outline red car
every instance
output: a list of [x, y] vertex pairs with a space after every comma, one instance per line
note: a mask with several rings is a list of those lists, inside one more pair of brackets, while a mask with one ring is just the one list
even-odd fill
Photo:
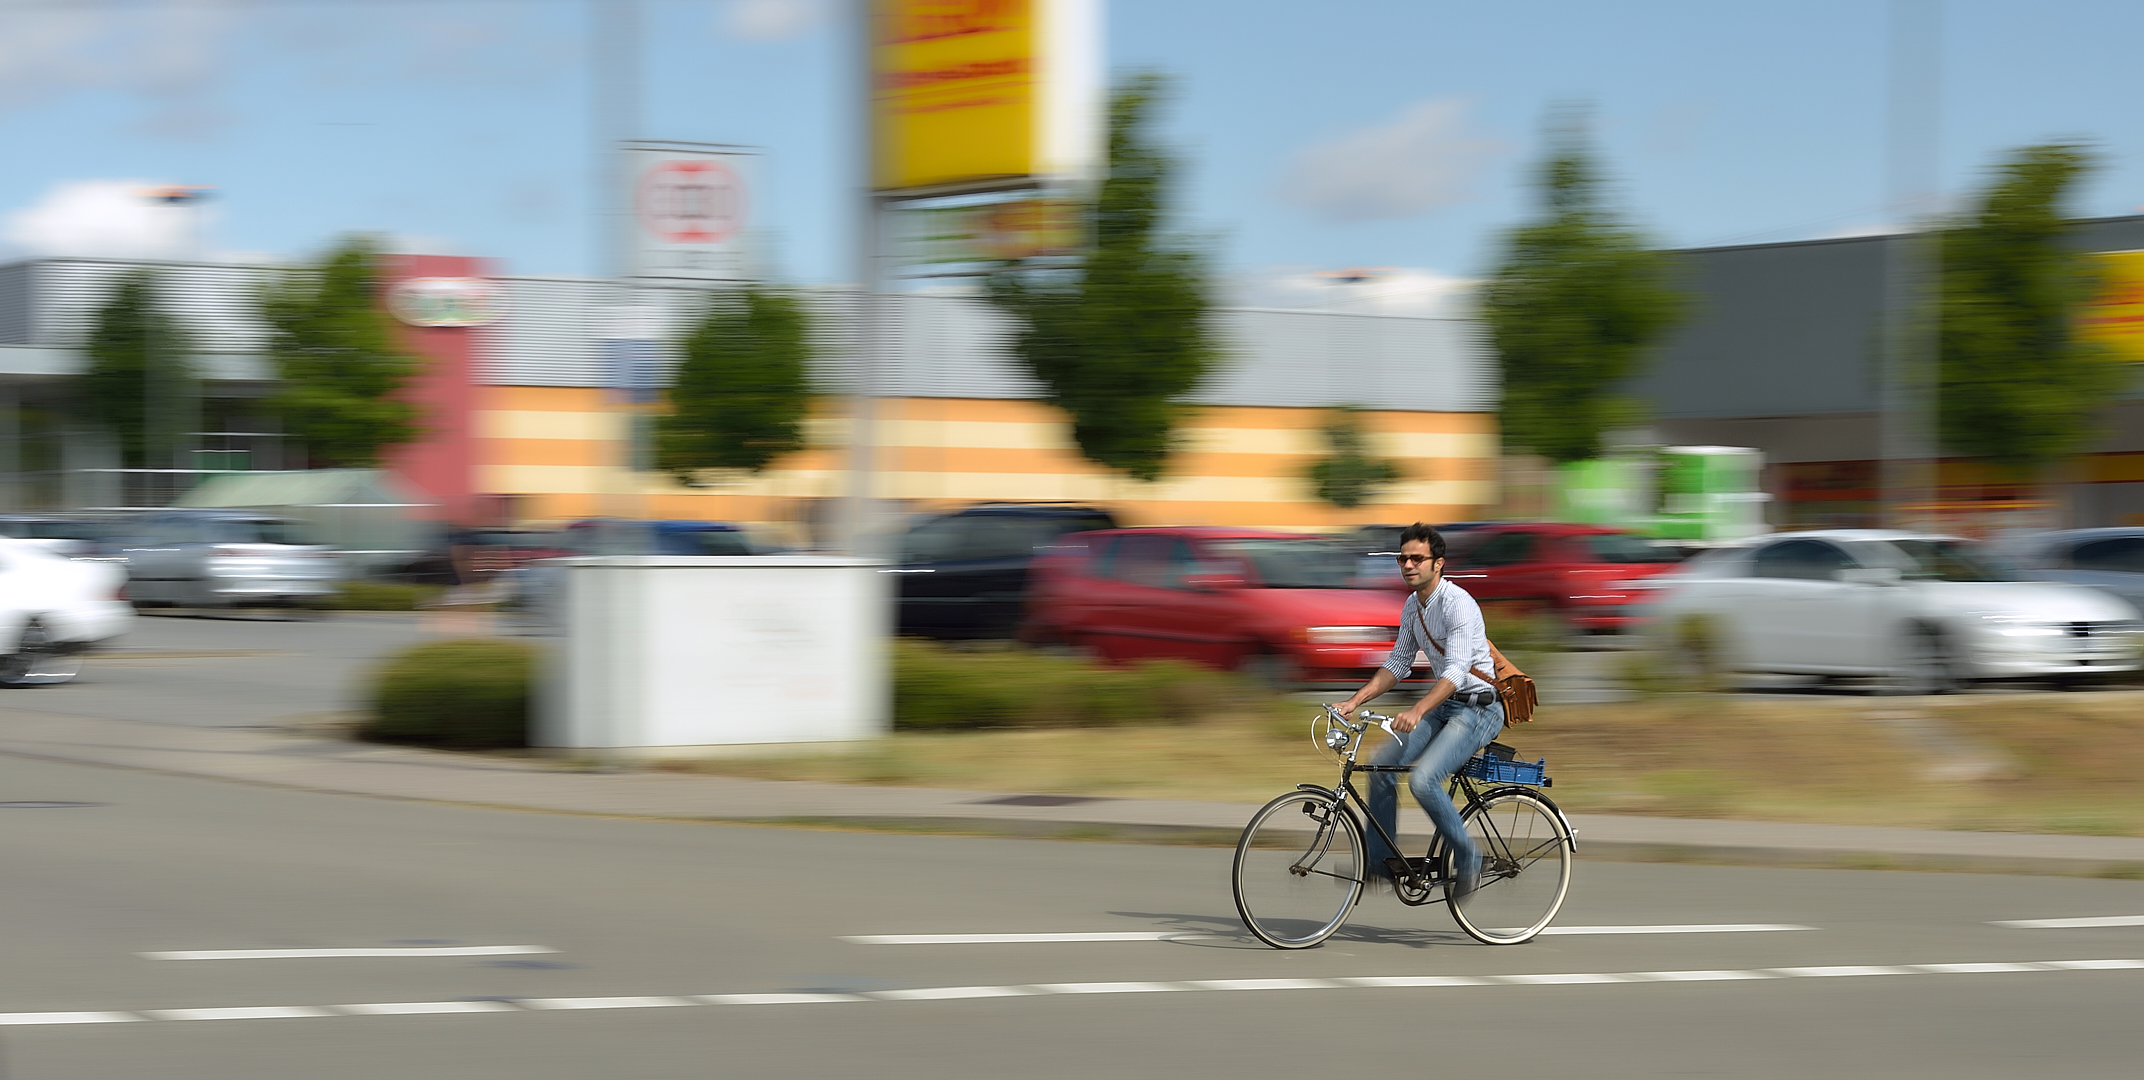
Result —
[[[1678, 551], [1627, 532], [1590, 525], [1535, 523], [1483, 526], [1451, 538], [1445, 575], [1481, 602], [1514, 602], [1538, 605], [1559, 614], [1572, 629], [1582, 631], [1620, 631], [1634, 627], [1641, 619], [1635, 608], [1654, 595], [1645, 580], [1673, 568], [1682, 556]], [[1395, 575], [1394, 587], [1403, 592], [1407, 586]]]
[[1169, 658], [1255, 673], [1273, 685], [1356, 687], [1369, 677], [1394, 647], [1402, 598], [1381, 590], [1350, 587], [1356, 572], [1356, 553], [1325, 538], [1261, 530], [1186, 527], [1098, 531], [1064, 536], [1037, 559], [1020, 633], [1022, 640], [1089, 648], [1112, 662]]

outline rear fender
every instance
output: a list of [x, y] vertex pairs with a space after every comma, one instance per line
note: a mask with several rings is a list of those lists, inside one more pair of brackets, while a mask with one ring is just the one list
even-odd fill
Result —
[[1556, 817], [1565, 830], [1568, 848], [1571, 852], [1576, 853], [1575, 831], [1562, 809], [1540, 789], [1523, 785], [1502, 785], [1480, 792], [1475, 805], [1479, 805], [1505, 793], [1516, 792], [1529, 795], [1546, 806]]

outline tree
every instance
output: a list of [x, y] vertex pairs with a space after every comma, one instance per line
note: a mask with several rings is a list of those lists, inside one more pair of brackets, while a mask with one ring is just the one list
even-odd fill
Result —
[[1074, 440], [1088, 460], [1147, 482], [1165, 472], [1176, 428], [1188, 408], [1182, 399], [1198, 386], [1219, 356], [1206, 322], [1209, 300], [1206, 266], [1198, 253], [1158, 236], [1175, 159], [1156, 143], [1150, 125], [1163, 88], [1159, 76], [1142, 74], [1111, 95], [1107, 173], [1089, 210], [1092, 242], [1074, 266], [1045, 268], [1009, 264], [989, 276], [989, 297], [1017, 321], [1011, 351], [1046, 391], [1046, 400], [1070, 414]]
[[683, 344], [684, 357], [668, 395], [671, 412], [656, 421], [656, 465], [687, 482], [698, 470], [714, 468], [762, 470], [778, 456], [804, 448], [803, 421], [809, 404], [809, 317], [793, 296], [752, 286], [736, 296], [715, 298]]
[[2081, 447], [2092, 435], [2089, 416], [2123, 385], [2127, 373], [2100, 345], [2078, 337], [2075, 316], [2102, 285], [2090, 259], [2064, 243], [2063, 199], [2093, 164], [2089, 151], [2074, 144], [2049, 144], [2019, 149], [1999, 168], [1977, 207], [1940, 232], [1938, 432], [1945, 447], [2029, 477]]
[[176, 407], [195, 376], [187, 357], [191, 347], [179, 323], [159, 307], [157, 281], [149, 270], [135, 270], [120, 277], [108, 299], [99, 308], [85, 346], [89, 365], [80, 380], [76, 407], [84, 420], [112, 431], [119, 443], [125, 467], [170, 467], [173, 448], [183, 420]]
[[1579, 122], [1568, 116], [1551, 128], [1551, 150], [1539, 174], [1544, 218], [1508, 234], [1503, 259], [1484, 290], [1483, 308], [1501, 367], [1503, 387], [1501, 421], [1505, 443], [1562, 463], [1596, 456], [1604, 432], [1636, 418], [1636, 405], [1610, 390], [1636, 373], [1646, 350], [1678, 320], [1682, 301], [1670, 282], [1671, 262], [1604, 205], [1602, 181]]
[[1306, 472], [1319, 499], [1341, 509], [1352, 509], [1376, 497], [1381, 489], [1400, 477], [1401, 471], [1393, 461], [1368, 456], [1368, 442], [1357, 408], [1343, 407], [1332, 411], [1323, 430], [1330, 453], [1313, 463]]
[[286, 433], [303, 443], [312, 461], [328, 467], [375, 467], [387, 447], [412, 441], [420, 435], [417, 406], [396, 396], [421, 365], [394, 345], [394, 325], [380, 305], [376, 251], [368, 239], [352, 236], [342, 241], [315, 266], [285, 273], [263, 289], [259, 303], [270, 333], [266, 350], [281, 383], [266, 405], [282, 419]]

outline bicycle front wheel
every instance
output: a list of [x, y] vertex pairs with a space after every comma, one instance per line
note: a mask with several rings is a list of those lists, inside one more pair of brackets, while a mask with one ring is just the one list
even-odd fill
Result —
[[1240, 839], [1234, 863], [1233, 882], [1236, 906], [1248, 929], [1263, 942], [1277, 949], [1300, 949], [1321, 943], [1341, 926], [1363, 891], [1363, 839], [1352, 814], [1330, 795], [1304, 791], [1287, 794], [1267, 804], [1251, 819]]
[[[1524, 790], [1509, 790], [1492, 794], [1463, 812], [1464, 825], [1484, 859], [1479, 886], [1470, 896], [1450, 904], [1455, 919], [1470, 937], [1487, 944], [1519, 944], [1533, 939], [1553, 920], [1566, 896], [1572, 865], [1570, 836], [1560, 816], [1539, 796]], [[1448, 846], [1445, 863], [1448, 897], [1456, 887]]]

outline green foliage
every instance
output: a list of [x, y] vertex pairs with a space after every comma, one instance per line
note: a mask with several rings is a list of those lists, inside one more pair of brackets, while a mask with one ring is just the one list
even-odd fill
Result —
[[1210, 713], [1251, 709], [1259, 699], [1255, 688], [1242, 678], [1176, 661], [1150, 661], [1118, 669], [1020, 647], [980, 650], [955, 648], [906, 638], [894, 643], [894, 724], [900, 730], [942, 730], [1001, 727], [1091, 727], [1201, 717]]
[[1323, 429], [1330, 453], [1308, 466], [1307, 475], [1319, 499], [1341, 509], [1352, 509], [1374, 498], [1384, 487], [1401, 477], [1401, 470], [1394, 461], [1369, 457], [1366, 437], [1358, 410], [1350, 406], [1333, 410]]
[[487, 639], [463, 639], [428, 643], [405, 650], [384, 664], [374, 677], [368, 718], [358, 727], [358, 737], [370, 741], [475, 750], [527, 746], [535, 653], [526, 643]]
[[715, 298], [683, 344], [684, 357], [668, 397], [672, 412], [656, 420], [656, 464], [685, 481], [699, 470], [711, 468], [762, 470], [777, 457], [804, 448], [803, 423], [810, 399], [808, 316], [795, 297], [754, 287], [737, 296]]
[[195, 375], [187, 360], [189, 344], [178, 322], [158, 307], [157, 284], [150, 270], [136, 270], [120, 277], [108, 299], [99, 308], [85, 347], [89, 366], [78, 382], [77, 407], [82, 419], [111, 431], [117, 438], [126, 467], [168, 467], [180, 418], [169, 413]]
[[1219, 356], [1206, 324], [1209, 296], [1205, 261], [1194, 251], [1168, 243], [1157, 235], [1176, 160], [1155, 142], [1149, 125], [1162, 88], [1158, 76], [1137, 76], [1113, 95], [1110, 105], [1108, 171], [1091, 211], [1093, 243], [1074, 268], [1003, 267], [988, 279], [990, 298], [1018, 322], [1011, 348], [1029, 373], [1045, 387], [1048, 401], [1070, 414], [1074, 439], [1088, 460], [1146, 482], [1165, 473], [1176, 429], [1187, 408], [1181, 400], [1199, 385]]
[[2019, 149], [2001, 166], [1976, 210], [1940, 233], [1940, 342], [1938, 428], [1944, 447], [2029, 476], [2080, 448], [2094, 434], [2086, 420], [2125, 382], [2128, 372], [2099, 345], [2076, 336], [2077, 311], [2101, 286], [2089, 257], [2066, 246], [2061, 204], [2076, 182], [2092, 167], [2091, 155], [2081, 145], [2051, 144]]
[[444, 591], [440, 586], [408, 583], [358, 580], [340, 583], [336, 596], [329, 599], [325, 606], [335, 610], [392, 611], [416, 611], [437, 598]]
[[375, 249], [367, 239], [350, 236], [314, 266], [286, 273], [261, 292], [261, 312], [270, 329], [268, 352], [281, 384], [267, 404], [282, 419], [287, 433], [303, 443], [315, 465], [334, 468], [377, 467], [385, 447], [412, 441], [419, 436], [417, 407], [394, 396], [417, 371], [420, 363], [394, 346], [394, 325], [380, 303]]
[[1580, 124], [1567, 117], [1552, 130], [1552, 147], [1539, 177], [1545, 216], [1508, 234], [1501, 263], [1484, 289], [1483, 309], [1501, 365], [1503, 389], [1501, 420], [1505, 444], [1563, 463], [1596, 457], [1605, 431], [1637, 421], [1641, 414], [1634, 403], [1609, 391], [1638, 372], [1645, 351], [1678, 320], [1683, 300], [1670, 283], [1670, 259], [1603, 205], [1603, 183]]

